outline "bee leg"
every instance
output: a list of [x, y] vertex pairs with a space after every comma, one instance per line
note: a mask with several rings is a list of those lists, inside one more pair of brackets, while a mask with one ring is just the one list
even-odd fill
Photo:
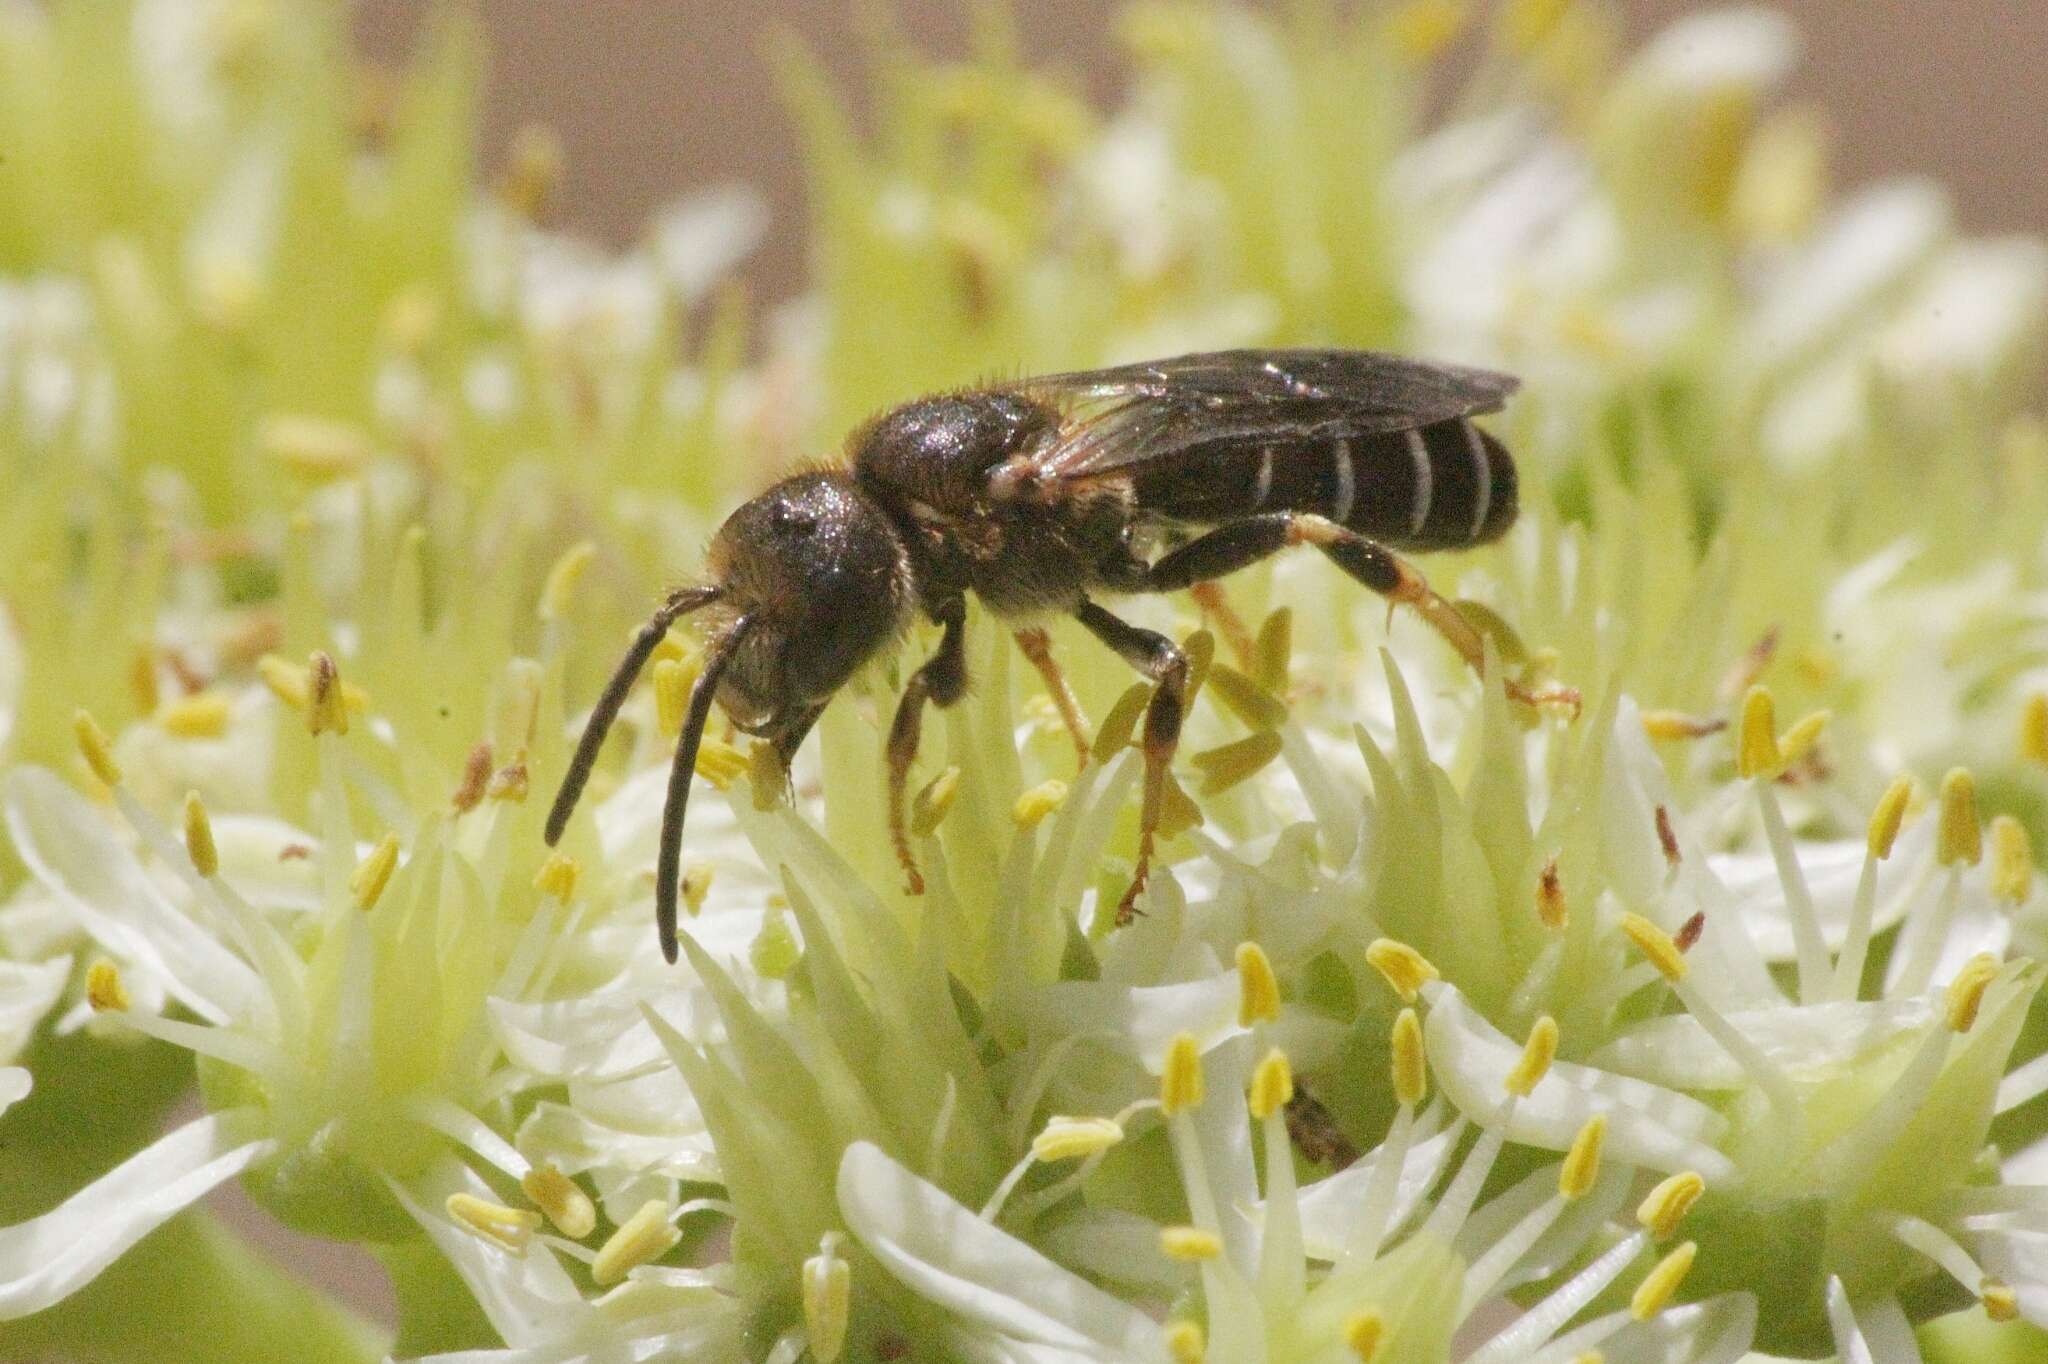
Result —
[[1179, 740], [1189, 677], [1189, 663], [1183, 651], [1167, 637], [1129, 624], [1091, 602], [1084, 601], [1076, 614], [1084, 626], [1132, 666], [1157, 684], [1145, 715], [1143, 742], [1145, 768], [1138, 855], [1133, 881], [1116, 908], [1115, 921], [1119, 926], [1129, 923], [1136, 912], [1136, 900], [1146, 884], [1163, 807], [1168, 768]]
[[894, 717], [887, 742], [888, 826], [892, 842], [905, 875], [909, 894], [923, 895], [924, 883], [909, 842], [905, 815], [907, 780], [919, 748], [923, 708], [928, 699], [943, 708], [952, 705], [966, 692], [967, 676], [964, 655], [964, 603], [957, 599], [932, 613], [945, 629], [938, 650], [909, 677]]
[[1249, 667], [1256, 653], [1256, 642], [1243, 619], [1232, 606], [1222, 588], [1211, 579], [1192, 584], [1190, 593], [1205, 618], [1212, 621], [1242, 665]]
[[1085, 768], [1090, 758], [1090, 744], [1085, 722], [1070, 686], [1052, 654], [1049, 634], [1045, 629], [1035, 627], [1014, 631], [1013, 636], [1021, 651], [1039, 672], [1047, 687], [1048, 693], [1075, 746], [1078, 766]]

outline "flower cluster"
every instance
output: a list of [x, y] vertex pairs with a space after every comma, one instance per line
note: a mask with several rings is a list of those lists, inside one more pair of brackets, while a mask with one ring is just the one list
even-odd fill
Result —
[[[750, 194], [699, 193], [615, 255], [546, 229], [561, 150], [530, 130], [482, 186], [468, 172], [475, 37], [450, 21], [400, 79], [351, 66], [341, 8], [308, 0], [66, 0], [0, 14], [0, 140], [35, 191], [0, 188], [0, 666], [0, 1143], [0, 1351], [82, 1357], [595, 1360], [1489, 1364], [2023, 1357], [2048, 1335], [2048, 1039], [2037, 1014], [2048, 911], [2032, 852], [2048, 821], [2048, 427], [2018, 409], [2048, 314], [2048, 247], [1959, 237], [1937, 187], [1901, 181], [1830, 198], [1817, 116], [1777, 102], [1795, 35], [1761, 9], [1696, 14], [1630, 54], [1590, 0], [1512, 0], [1484, 19], [1450, 0], [1262, 17], [1227, 6], [1134, 4], [1121, 19], [1133, 86], [1107, 116], [1020, 61], [999, 10], [984, 13], [971, 61], [927, 62], [877, 18], [871, 116], [857, 122], [801, 49], [771, 52], [814, 172], [816, 287], [758, 328], [729, 276], [764, 226]], [[1166, 790], [1158, 867], [1128, 924], [1115, 911], [1137, 860], [1142, 686], [1080, 630], [1051, 626], [1064, 696], [979, 612], [965, 634], [974, 689], [932, 723], [909, 825], [924, 892], [905, 891], [876, 774], [901, 663], [874, 667], [829, 708], [790, 771], [717, 724], [702, 746], [682, 877], [683, 961], [665, 967], [649, 932], [662, 791], [701, 651], [682, 629], [659, 642], [557, 852], [541, 815], [616, 649], [735, 496], [884, 403], [981, 375], [1260, 343], [1383, 346], [1515, 369], [1526, 383], [1499, 423], [1520, 464], [1524, 523], [1501, 545], [1424, 565], [1485, 638], [1482, 671], [1301, 555], [1231, 578], [1220, 596], [1128, 602], [1194, 662], [1183, 749]], [[231, 1180], [282, 1225], [372, 1249], [399, 1302], [395, 1338], [218, 1239], [200, 1200]]]

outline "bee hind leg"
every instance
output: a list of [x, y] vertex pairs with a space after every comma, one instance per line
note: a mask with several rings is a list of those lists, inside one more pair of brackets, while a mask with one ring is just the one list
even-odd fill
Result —
[[908, 893], [921, 896], [926, 888], [909, 841], [905, 813], [908, 776], [919, 749], [923, 710], [927, 699], [943, 708], [951, 705], [965, 694], [967, 679], [964, 651], [964, 603], [956, 599], [932, 613], [945, 631], [936, 652], [910, 676], [896, 710], [887, 741], [888, 825], [892, 843], [905, 874]]
[[1177, 747], [1186, 703], [1190, 667], [1185, 653], [1166, 636], [1131, 625], [1093, 603], [1084, 601], [1076, 614], [1086, 628], [1133, 667], [1153, 680], [1156, 688], [1145, 712], [1143, 739], [1145, 769], [1137, 863], [1131, 884], [1116, 908], [1115, 921], [1119, 926], [1129, 923], [1136, 912], [1136, 900], [1147, 882], [1163, 808], [1169, 764]]
[[1090, 757], [1090, 741], [1085, 722], [1071, 688], [1052, 653], [1049, 633], [1040, 627], [1015, 630], [1013, 636], [1019, 648], [1040, 674], [1046, 685], [1048, 693], [1076, 749], [1078, 766], [1085, 769]]

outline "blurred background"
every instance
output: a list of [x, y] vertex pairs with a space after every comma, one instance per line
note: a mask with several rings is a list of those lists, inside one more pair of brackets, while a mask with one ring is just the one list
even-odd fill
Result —
[[[520, 0], [472, 0], [494, 60], [486, 88], [486, 156], [494, 164], [519, 128], [537, 122], [556, 131], [566, 151], [566, 176], [554, 208], [556, 222], [618, 245], [633, 238], [653, 208], [689, 188], [743, 179], [767, 195], [775, 216], [770, 237], [748, 272], [764, 302], [801, 289], [803, 209], [795, 140], [762, 57], [763, 37], [778, 22], [801, 34], [854, 92], [862, 55], [855, 6], [840, 0], [578, 0], [573, 5]], [[1912, 170], [1938, 175], [1953, 191], [1965, 231], [2048, 231], [2048, 176], [2040, 173], [2041, 137], [2048, 124], [2048, 4], [2032, 0], [1782, 0], [1774, 7], [1796, 19], [1807, 44], [1790, 93], [1824, 105], [1835, 134], [1835, 167], [1843, 185]], [[1075, 86], [1101, 105], [1121, 84], [1115, 41], [1104, 41], [1118, 7], [1114, 0], [1023, 0], [1013, 6], [1026, 58], [1070, 73]], [[385, 65], [402, 60], [430, 6], [415, 0], [357, 0], [357, 37], [366, 56]], [[904, 29], [938, 54], [960, 54], [975, 6], [956, 0], [889, 0]], [[1618, 0], [1633, 40], [1702, 5], [1681, 0]]]

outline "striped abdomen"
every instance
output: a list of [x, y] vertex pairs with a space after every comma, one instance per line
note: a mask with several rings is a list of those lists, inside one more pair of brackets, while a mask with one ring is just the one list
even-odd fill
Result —
[[1517, 509], [1517, 480], [1512, 458], [1496, 439], [1462, 417], [1408, 430], [1332, 435], [1310, 433], [1217, 438], [1135, 471], [1134, 491], [1140, 511], [1178, 521], [1212, 524], [1278, 511], [1313, 512], [1394, 548], [1420, 551], [1482, 544], [1498, 538], [1513, 522]]

